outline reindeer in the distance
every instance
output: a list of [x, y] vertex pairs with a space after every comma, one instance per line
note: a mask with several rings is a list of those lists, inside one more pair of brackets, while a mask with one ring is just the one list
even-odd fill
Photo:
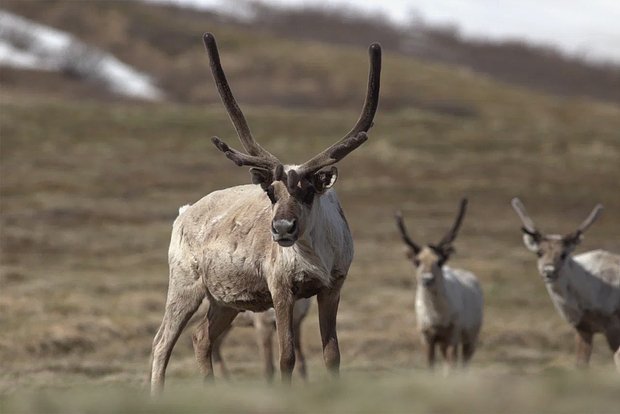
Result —
[[340, 355], [336, 330], [336, 321], [341, 289], [353, 258], [353, 242], [347, 222], [333, 187], [338, 176], [336, 167], [326, 168], [341, 160], [367, 140], [366, 133], [372, 125], [378, 102], [381, 59], [381, 47], [374, 43], [369, 48], [370, 68], [367, 92], [361, 115], [357, 123], [342, 139], [301, 165], [285, 165], [256, 142], [233, 96], [221, 66], [214, 35], [206, 32], [204, 40], [216, 86], [246, 153], [234, 150], [216, 136], [212, 139], [217, 148], [237, 165], [250, 167], [253, 185], [244, 185], [213, 192], [187, 208], [174, 222], [168, 256], [170, 272], [166, 307], [162, 323], [153, 341], [151, 373], [151, 389], [154, 394], [163, 389], [166, 368], [172, 349], [185, 325], [205, 297], [210, 301], [209, 311], [192, 336], [195, 354], [205, 378], [213, 378], [212, 345], [242, 309], [261, 312], [274, 307], [280, 354], [280, 369], [283, 382], [290, 382], [295, 362], [293, 324], [293, 310], [296, 299], [317, 296], [319, 323], [325, 366], [336, 375], [339, 371]]
[[[595, 250], [573, 256], [572, 253], [581, 240], [584, 233], [600, 215], [603, 207], [599, 204], [575, 231], [566, 235], [544, 234], [537, 229], [519, 198], [514, 198], [511, 203], [522, 223], [523, 240], [526, 247], [538, 256], [538, 268], [553, 303], [559, 313], [576, 331], [576, 361], [578, 366], [588, 366], [592, 350], [592, 341], [594, 333], [601, 333], [605, 335], [612, 352], [619, 352], [620, 344], [620, 256], [603, 250]], [[615, 358], [620, 365], [620, 352]]]
[[401, 212], [396, 213], [396, 223], [407, 250], [406, 254], [415, 267], [417, 283], [415, 302], [416, 316], [418, 329], [427, 348], [427, 360], [430, 367], [434, 367], [436, 347], [438, 346], [444, 358], [452, 368], [456, 365], [458, 358], [458, 346], [462, 345], [462, 360], [464, 366], [470, 360], [476, 349], [478, 335], [482, 324], [483, 308], [483, 294], [476, 276], [468, 271], [449, 267], [445, 264], [454, 250], [453, 245], [466, 211], [467, 199], [462, 199], [456, 221], [439, 243], [422, 246], [414, 242], [407, 232]]

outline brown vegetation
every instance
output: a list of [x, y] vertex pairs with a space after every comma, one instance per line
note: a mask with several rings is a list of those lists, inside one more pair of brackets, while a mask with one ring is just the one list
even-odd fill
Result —
[[[503, 85], [467, 72], [422, 62], [394, 53], [384, 55], [382, 99], [369, 140], [338, 166], [341, 178], [336, 187], [354, 237], [356, 254], [343, 293], [338, 322], [342, 362], [342, 381], [335, 387], [324, 381], [315, 306], [302, 329], [309, 370], [309, 386], [281, 391], [238, 382], [261, 377], [261, 362], [257, 355], [252, 330], [233, 329], [223, 350], [234, 383], [202, 391], [188, 334], [181, 337], [169, 369], [169, 384], [174, 391], [160, 406], [150, 406], [135, 394], [146, 378], [151, 341], [161, 319], [167, 285], [167, 251], [172, 223], [180, 207], [214, 190], [251, 181], [248, 172], [231, 167], [207, 138], [216, 133], [229, 141], [235, 134], [210, 78], [200, 35], [207, 28], [216, 31], [231, 84], [257, 139], [278, 156], [297, 162], [333, 143], [359, 111], [368, 63], [365, 51], [355, 47], [289, 40], [216, 22], [205, 28], [200, 13], [193, 19], [180, 10], [167, 13], [132, 2], [105, 2], [87, 13], [74, 2], [51, 2], [45, 13], [37, 10], [41, 2], [10, 2], [49, 23], [63, 15], [67, 26], [88, 26], [87, 40], [142, 68], [166, 74], [177, 99], [218, 105], [147, 104], [96, 100], [86, 90], [34, 87], [23, 90], [23, 83], [2, 84], [0, 107], [0, 384], [0, 406], [8, 411], [134, 411], [145, 406], [165, 412], [177, 411], [177, 396], [195, 412], [200, 402], [215, 410], [292, 411], [303, 400], [306, 411], [355, 410], [355, 404], [365, 404], [369, 411], [403, 411], [403, 406], [439, 411], [482, 411], [540, 411], [545, 409], [610, 411], [617, 406], [617, 385], [605, 374], [614, 368], [605, 344], [595, 344], [591, 374], [571, 375], [574, 360], [570, 329], [555, 312], [529, 254], [522, 246], [518, 220], [510, 208], [509, 199], [518, 194], [549, 228], [568, 231], [596, 199], [607, 207], [598, 226], [592, 228], [580, 247], [620, 251], [620, 192], [618, 186], [620, 107], [585, 99], [556, 99]], [[476, 376], [447, 380], [421, 375], [424, 359], [415, 329], [412, 269], [403, 256], [392, 214], [399, 207], [412, 221], [411, 234], [422, 241], [443, 230], [453, 216], [454, 202], [466, 194], [470, 201], [468, 218], [461, 231], [453, 264], [477, 273], [487, 300], [480, 347], [471, 364]], [[175, 50], [183, 36], [158, 49], [136, 34], [147, 22], [157, 22], [173, 31], [197, 33], [189, 49]], [[466, 108], [467, 117], [435, 108]], [[455, 401], [445, 395], [464, 396]]]

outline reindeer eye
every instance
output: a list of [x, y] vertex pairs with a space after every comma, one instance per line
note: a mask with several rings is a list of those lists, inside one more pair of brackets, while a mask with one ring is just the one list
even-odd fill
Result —
[[536, 254], [539, 258], [543, 256], [543, 252], [541, 251], [537, 251]]
[[272, 204], [275, 204], [277, 201], [277, 199], [276, 199], [273, 186], [270, 185], [270, 186], [265, 190]]
[[419, 266], [421, 262], [420, 261], [419, 259], [415, 258], [413, 260], [414, 265], [417, 267]]
[[565, 260], [567, 256], [567, 253], [565, 252], [564, 251], [561, 255], [561, 260]]

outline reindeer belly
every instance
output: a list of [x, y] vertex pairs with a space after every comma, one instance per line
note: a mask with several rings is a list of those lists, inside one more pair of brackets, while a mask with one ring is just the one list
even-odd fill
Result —
[[240, 266], [242, 271], [235, 272], [235, 267], [221, 266], [217, 266], [227, 261], [219, 261], [216, 263], [212, 261], [202, 277], [207, 289], [210, 301], [214, 301], [223, 306], [230, 307], [241, 310], [248, 310], [257, 312], [261, 312], [266, 310], [273, 306], [271, 294], [269, 290], [267, 282], [257, 270], [246, 266]]
[[272, 298], [266, 283], [264, 280], [257, 280], [255, 284], [249, 284], [243, 283], [243, 277], [222, 278], [224, 279], [212, 278], [207, 279], [206, 285], [210, 296], [209, 300], [224, 306], [234, 308], [240, 310], [248, 310], [256, 312], [261, 312], [265, 311], [273, 306]]
[[448, 324], [450, 325], [442, 326], [436, 325], [425, 328], [422, 332], [425, 337], [427, 341], [450, 342], [454, 336], [454, 324]]
[[594, 333], [601, 332], [606, 330], [610, 320], [610, 316], [606, 315], [599, 311], [591, 310], [584, 310], [580, 321], [576, 324], [576, 328], [581, 329], [587, 330]]

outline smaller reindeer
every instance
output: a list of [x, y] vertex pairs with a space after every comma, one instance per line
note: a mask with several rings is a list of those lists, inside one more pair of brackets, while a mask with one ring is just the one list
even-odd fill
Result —
[[[275, 313], [272, 308], [264, 312], [245, 312], [238, 314], [232, 324], [235, 327], [254, 327], [256, 331], [256, 337], [258, 346], [263, 360], [264, 374], [268, 381], [273, 381], [275, 370], [274, 366], [273, 345], [273, 336], [276, 331], [276, 324]], [[307, 372], [305, 358], [301, 344], [301, 324], [306, 316], [310, 306], [310, 298], [303, 298], [296, 301], [294, 306], [293, 317], [294, 348], [296, 357], [296, 369], [302, 379], [307, 379]], [[225, 338], [230, 331], [230, 328], [223, 332], [213, 345], [213, 362], [219, 364], [222, 375], [226, 378], [229, 376], [227, 368], [221, 353], [221, 347]]]
[[483, 302], [483, 294], [477, 279], [473, 273], [460, 269], [454, 269], [444, 265], [454, 251], [453, 244], [466, 211], [467, 199], [462, 199], [456, 220], [451, 228], [438, 244], [422, 246], [415, 243], [407, 233], [401, 212], [396, 213], [396, 223], [407, 249], [407, 256], [414, 264], [417, 274], [417, 286], [415, 303], [418, 329], [426, 346], [429, 368], [435, 365], [435, 352], [437, 344], [450, 367], [454, 367], [458, 359], [458, 347], [462, 344], [462, 361], [465, 366], [474, 354], [482, 322]]
[[[512, 205], [522, 222], [523, 241], [526, 247], [538, 255], [538, 268], [553, 303], [559, 313], [576, 331], [576, 361], [578, 366], [583, 367], [588, 365], [592, 350], [592, 339], [594, 334], [599, 332], [604, 334], [612, 351], [616, 351], [620, 346], [620, 256], [601, 250], [590, 251], [576, 256], [570, 255], [582, 239], [583, 234], [599, 216], [603, 206], [597, 205], [577, 230], [564, 236], [551, 234], [545, 235], [538, 231], [519, 198], [513, 198]], [[616, 359], [620, 364], [620, 357], [617, 353]]]

